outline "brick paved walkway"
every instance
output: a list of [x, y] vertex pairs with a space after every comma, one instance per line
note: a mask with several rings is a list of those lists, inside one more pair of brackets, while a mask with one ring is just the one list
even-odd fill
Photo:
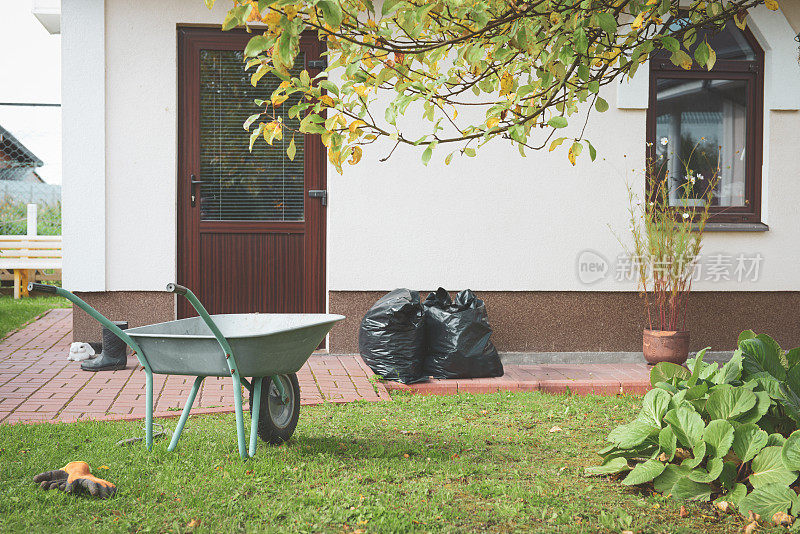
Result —
[[[0, 342], [0, 422], [37, 421], [56, 421], [69, 422], [81, 419], [135, 419], [144, 417], [145, 374], [134, 357], [129, 357], [127, 369], [119, 371], [91, 373], [80, 370], [80, 363], [66, 360], [72, 338], [71, 329], [71, 309], [54, 309], [38, 320]], [[357, 400], [377, 401], [391, 399], [382, 384], [370, 382], [371, 371], [358, 357], [314, 355], [298, 374], [302, 394], [301, 403], [305, 405], [332, 402], [349, 402]], [[156, 417], [178, 416], [189, 392], [195, 377], [171, 375], [154, 375], [154, 404]], [[229, 378], [205, 378], [191, 414], [232, 411], [233, 401], [232, 384]]]
[[586, 364], [504, 365], [505, 376], [495, 378], [443, 380], [433, 380], [421, 383], [408, 385], [392, 382], [385, 383], [387, 389], [423, 394], [445, 395], [459, 393], [486, 393], [498, 391], [540, 391], [557, 394], [569, 391], [578, 395], [594, 394], [605, 395], [628, 394], [644, 394], [651, 388], [649, 377], [650, 368], [644, 363], [639, 364]]
[[[85, 419], [138, 419], [144, 417], [145, 374], [134, 357], [129, 357], [127, 369], [121, 371], [92, 373], [81, 371], [79, 363], [66, 360], [71, 339], [71, 309], [54, 309], [38, 320], [0, 342], [0, 423], [47, 421], [68, 422]], [[505, 365], [505, 376], [491, 379], [437, 380], [408, 386], [392, 382], [370, 382], [371, 371], [358, 356], [313, 355], [298, 374], [302, 392], [301, 403], [307, 405], [325, 402], [342, 402], [391, 400], [387, 390], [400, 390], [423, 394], [483, 393], [502, 390], [562, 393], [568, 389], [575, 394], [593, 393], [611, 395], [620, 393], [641, 394], [649, 389], [649, 369], [645, 364], [553, 365]], [[178, 416], [195, 377], [154, 375], [155, 416], [160, 417]], [[233, 410], [232, 383], [228, 378], [206, 378], [191, 414], [229, 412]]]

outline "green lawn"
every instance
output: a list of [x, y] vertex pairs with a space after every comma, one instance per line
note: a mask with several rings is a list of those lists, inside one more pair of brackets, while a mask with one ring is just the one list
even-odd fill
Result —
[[64, 298], [52, 296], [39, 296], [26, 298], [15, 300], [10, 296], [0, 296], [0, 340], [6, 337], [9, 333], [18, 329], [48, 310], [54, 308], [70, 307], [71, 303]]
[[[276, 448], [260, 443], [256, 459], [243, 463], [236, 452], [233, 415], [192, 417], [175, 453], [167, 453], [165, 439], [159, 439], [149, 455], [140, 443], [121, 447], [115, 441], [142, 434], [142, 422], [17, 425], [0, 425], [0, 532], [187, 532], [473, 532], [618, 532], [731, 532], [743, 525], [735, 515], [717, 517], [709, 505], [686, 504], [689, 516], [679, 517], [680, 503], [657, 495], [643, 494], [610, 479], [583, 477], [584, 466], [597, 464], [596, 453], [609, 429], [636, 416], [640, 397], [553, 396], [537, 393], [500, 393], [487, 395], [440, 397], [397, 395], [392, 402], [303, 407], [298, 428], [290, 443]], [[72, 460], [87, 460], [96, 474], [119, 485], [117, 496], [107, 502], [40, 489], [30, 482], [35, 473], [60, 467]], [[173, 419], [164, 421], [171, 429]]]

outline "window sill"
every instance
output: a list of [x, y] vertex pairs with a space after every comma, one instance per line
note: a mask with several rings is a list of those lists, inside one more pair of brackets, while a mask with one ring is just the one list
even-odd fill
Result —
[[[708, 222], [705, 226], [705, 232], [765, 232], [769, 231], [769, 226], [761, 222], [755, 223], [726, 223], [716, 222], [718, 223]], [[697, 229], [696, 224], [694, 229]]]

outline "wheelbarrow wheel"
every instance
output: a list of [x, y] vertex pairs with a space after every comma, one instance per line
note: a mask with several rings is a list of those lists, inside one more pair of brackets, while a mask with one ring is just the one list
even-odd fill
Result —
[[[257, 434], [265, 442], [276, 445], [287, 441], [293, 433], [297, 425], [300, 407], [300, 388], [296, 374], [292, 373], [288, 375], [278, 375], [277, 377], [281, 382], [288, 398], [284, 402], [277, 387], [270, 378], [265, 378], [261, 393], [261, 400]], [[251, 407], [253, 401], [251, 392]]]

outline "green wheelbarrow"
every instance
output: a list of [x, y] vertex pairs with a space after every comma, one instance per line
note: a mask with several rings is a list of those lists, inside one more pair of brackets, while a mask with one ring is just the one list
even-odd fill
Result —
[[[271, 314], [263, 313], [210, 315], [190, 290], [177, 284], [167, 284], [167, 291], [185, 296], [200, 316], [123, 330], [71, 292], [58, 287], [31, 283], [27, 290], [54, 293], [71, 301], [125, 342], [133, 351], [146, 374], [146, 447], [151, 450], [153, 438], [153, 374], [192, 375], [196, 378], [168, 448], [169, 452], [175, 448], [203, 379], [208, 376], [232, 378], [233, 385], [239, 454], [245, 459], [255, 454], [258, 436], [267, 443], [278, 444], [287, 440], [296, 428], [300, 404], [300, 390], [296, 374], [335, 324], [345, 318], [339, 314]], [[242, 402], [242, 384], [250, 391], [251, 421], [249, 451], [246, 447]]]

